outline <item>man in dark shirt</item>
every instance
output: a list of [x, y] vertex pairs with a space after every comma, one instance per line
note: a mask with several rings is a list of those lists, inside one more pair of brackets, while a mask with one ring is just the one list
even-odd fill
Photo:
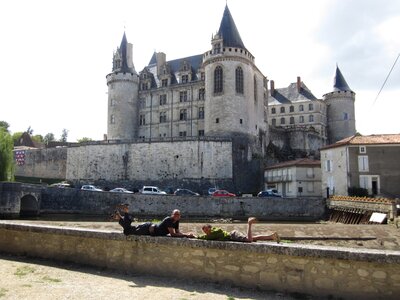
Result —
[[[143, 223], [136, 226], [131, 225], [133, 220], [132, 216], [128, 212], [129, 208], [129, 204], [122, 204], [116, 207], [118, 208], [113, 216], [123, 228], [123, 233], [126, 235], [142, 235], [163, 236], [167, 236], [168, 234], [172, 237], [196, 237], [191, 233], [181, 233], [179, 230], [179, 221], [181, 216], [180, 211], [176, 209], [172, 212], [171, 216], [165, 218], [161, 223], [155, 224], [148, 222]], [[121, 212], [118, 210], [121, 209]]]
[[162, 222], [159, 223], [154, 225], [154, 234], [151, 235], [160, 236], [165, 236], [169, 234], [172, 237], [187, 237], [191, 238], [195, 237], [193, 233], [184, 233], [180, 232], [179, 227], [179, 221], [181, 217], [181, 213], [178, 209], [174, 209], [171, 215], [171, 216], [164, 218]]

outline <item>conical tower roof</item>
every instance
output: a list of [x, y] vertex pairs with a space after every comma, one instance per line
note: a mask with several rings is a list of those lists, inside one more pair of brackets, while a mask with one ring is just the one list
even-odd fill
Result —
[[228, 47], [230, 47], [245, 48], [232, 16], [227, 5], [226, 4], [225, 8], [222, 20], [221, 19], [220, 27], [218, 33], [219, 36], [222, 37], [223, 41], [223, 46]]
[[352, 91], [349, 87], [340, 70], [338, 66], [336, 66], [336, 71], [334, 79], [334, 91]]
[[120, 47], [121, 65], [121, 71], [124, 72], [129, 73], [133, 73], [136, 71], [128, 66], [127, 47], [127, 40], [125, 32], [124, 32]]

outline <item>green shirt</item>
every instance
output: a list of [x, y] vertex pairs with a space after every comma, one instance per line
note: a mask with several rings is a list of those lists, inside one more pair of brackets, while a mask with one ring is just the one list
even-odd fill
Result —
[[211, 229], [211, 233], [207, 235], [207, 234], [202, 235], [198, 236], [199, 239], [210, 240], [214, 240], [225, 241], [230, 240], [230, 235], [228, 232], [216, 227], [212, 227]]

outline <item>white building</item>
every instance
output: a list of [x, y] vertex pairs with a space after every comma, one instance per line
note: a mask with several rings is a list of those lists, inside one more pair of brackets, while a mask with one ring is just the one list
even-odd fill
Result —
[[321, 197], [321, 164], [319, 160], [314, 160], [306, 158], [303, 158], [274, 165], [265, 169], [264, 177], [265, 181], [265, 189], [275, 188], [285, 197], [307, 197], [314, 196]]

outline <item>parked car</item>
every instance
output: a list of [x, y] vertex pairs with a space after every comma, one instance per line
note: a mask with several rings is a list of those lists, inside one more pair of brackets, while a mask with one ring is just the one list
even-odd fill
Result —
[[161, 191], [158, 187], [154, 186], [143, 186], [142, 190], [141, 188], [141, 193], [143, 194], [160, 195], [166, 195], [167, 193], [163, 191]]
[[133, 192], [128, 190], [124, 188], [115, 188], [111, 190], [110, 191], [110, 192], [123, 193], [132, 193], [133, 195]]
[[282, 197], [282, 195], [278, 193], [279, 192], [275, 189], [270, 189], [263, 191], [259, 192], [257, 196], [260, 197]]
[[177, 189], [174, 193], [174, 195], [179, 196], [199, 196], [199, 193], [194, 192], [188, 189]]
[[211, 195], [214, 197], [236, 197], [236, 194], [228, 192], [229, 191], [223, 190], [217, 190]]
[[103, 191], [103, 190], [93, 185], [83, 185], [81, 188], [81, 190], [94, 191]]
[[220, 189], [217, 187], [212, 187], [208, 189], [208, 194], [211, 195], [216, 191]]
[[50, 185], [50, 187], [65, 188], [67, 188], [72, 187], [70, 186], [72, 185], [67, 182], [61, 182], [57, 183], [54, 183]]

